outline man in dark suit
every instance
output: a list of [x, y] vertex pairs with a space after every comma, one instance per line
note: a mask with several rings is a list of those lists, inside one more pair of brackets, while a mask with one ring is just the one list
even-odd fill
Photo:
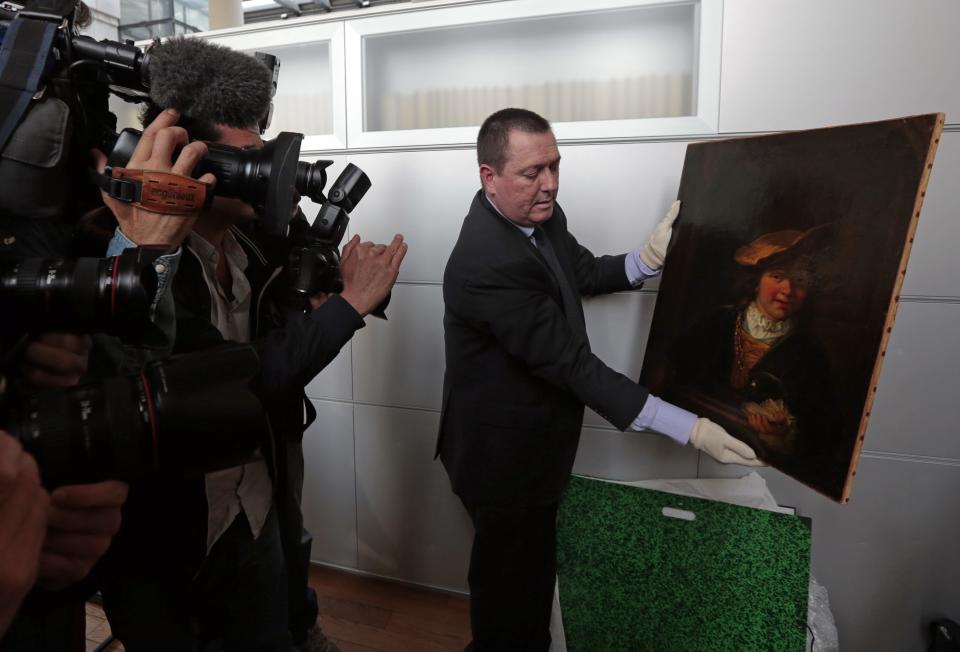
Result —
[[752, 450], [715, 424], [650, 395], [646, 389], [603, 364], [590, 350], [580, 297], [633, 289], [660, 271], [679, 206], [676, 202], [646, 245], [628, 255], [595, 257], [568, 232], [566, 216], [555, 201], [558, 188], [560, 153], [548, 121], [524, 109], [505, 109], [489, 116], [480, 129], [477, 147], [482, 189], [475, 196], [444, 274], [446, 368], [438, 453], [476, 528], [469, 572], [473, 640], [468, 651], [546, 651], [550, 644], [549, 624], [554, 589], [557, 506], [573, 467], [586, 404], [621, 430], [654, 430], [704, 450], [722, 462], [759, 465]]

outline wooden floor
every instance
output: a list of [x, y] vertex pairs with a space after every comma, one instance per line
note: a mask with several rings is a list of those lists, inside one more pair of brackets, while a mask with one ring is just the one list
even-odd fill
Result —
[[469, 605], [467, 598], [427, 590], [387, 581], [367, 578], [318, 566], [311, 570], [311, 585], [317, 590], [323, 628], [329, 637], [337, 642], [343, 652], [461, 652], [470, 640]]
[[[461, 652], [470, 639], [468, 598], [428, 590], [403, 584], [361, 576], [316, 565], [311, 571], [310, 583], [318, 593], [322, 626], [329, 637], [336, 642], [343, 652]], [[99, 606], [90, 602], [87, 607], [87, 651], [91, 651], [109, 635], [109, 626]], [[123, 651], [123, 645], [115, 643], [108, 648], [110, 652]]]

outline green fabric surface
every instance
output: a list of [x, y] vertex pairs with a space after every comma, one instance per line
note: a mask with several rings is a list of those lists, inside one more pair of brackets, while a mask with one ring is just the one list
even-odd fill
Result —
[[[803, 652], [805, 641], [811, 536], [809, 529], [799, 517], [582, 478], [574, 477], [561, 503], [558, 521], [558, 564], [559, 596], [569, 652], [636, 651], [676, 652], [777, 650]], [[693, 522], [662, 515], [664, 506], [694, 512]]]

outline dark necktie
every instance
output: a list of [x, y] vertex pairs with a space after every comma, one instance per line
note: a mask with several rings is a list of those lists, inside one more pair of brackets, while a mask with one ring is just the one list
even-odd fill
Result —
[[571, 286], [561, 267], [555, 251], [550, 241], [546, 236], [541, 227], [536, 226], [533, 233], [538, 249], [555, 277], [561, 290], [564, 312], [572, 329], [579, 334], [586, 337], [586, 331], [582, 305], [578, 295]]

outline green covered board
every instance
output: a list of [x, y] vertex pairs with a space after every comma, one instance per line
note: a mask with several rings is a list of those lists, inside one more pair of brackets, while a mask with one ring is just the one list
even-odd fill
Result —
[[[569, 652], [638, 651], [672, 652], [777, 650], [803, 652], [805, 643], [811, 536], [808, 525], [799, 517], [584, 478], [574, 477], [561, 503], [558, 524], [558, 581], [564, 631]], [[692, 522], [663, 515], [664, 507], [693, 512]]]

